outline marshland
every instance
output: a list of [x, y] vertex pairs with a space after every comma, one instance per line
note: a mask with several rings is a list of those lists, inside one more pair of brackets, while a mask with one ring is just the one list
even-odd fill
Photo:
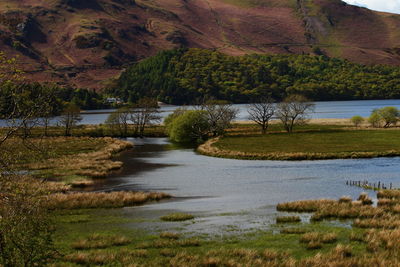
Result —
[[[322, 160], [283, 161], [230, 159], [205, 156], [196, 152], [197, 145], [172, 143], [167, 137], [152, 137], [113, 139], [109, 137], [89, 137], [99, 126], [82, 126], [73, 131], [79, 136], [62, 137], [57, 127], [53, 128], [52, 137], [35, 136], [29, 141], [36, 147], [49, 151], [38, 158], [29, 157], [29, 151], [12, 141], [8, 149], [21, 149], [20, 163], [14, 167], [19, 171], [27, 171], [38, 181], [44, 179], [51, 189], [45, 200], [55, 226], [54, 243], [57, 253], [49, 264], [53, 266], [94, 266], [98, 265], [133, 266], [240, 266], [245, 264], [253, 266], [316, 266], [334, 262], [338, 266], [370, 266], [374, 264], [397, 266], [396, 246], [389, 241], [398, 236], [400, 196], [396, 190], [375, 191], [348, 185], [348, 180], [391, 183], [394, 188], [399, 188], [398, 157], [380, 157]], [[346, 142], [349, 151], [355, 150], [356, 138], [368, 149], [384, 151], [396, 148], [398, 128], [387, 129], [355, 128], [349, 122], [338, 124], [311, 124], [299, 127], [291, 134], [284, 133], [281, 125], [273, 122], [266, 136], [259, 134], [257, 126], [247, 123], [234, 124], [222, 140], [256, 138], [264, 138], [265, 144], [259, 141], [243, 147], [254, 150], [271, 142], [273, 150], [278, 141], [286, 146], [281, 149], [292, 152], [298, 140], [317, 150], [325, 146], [340, 149], [337, 143], [324, 142], [332, 133], [341, 142]], [[150, 133], [164, 133], [164, 128], [149, 128]], [[268, 142], [266, 138], [283, 138], [286, 140], [273, 140]], [[314, 147], [310, 140], [316, 140]]]

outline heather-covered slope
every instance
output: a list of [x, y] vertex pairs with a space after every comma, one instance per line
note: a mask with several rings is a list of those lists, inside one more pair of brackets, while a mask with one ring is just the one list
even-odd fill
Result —
[[348, 5], [338, 0], [85, 0], [0, 0], [0, 49], [11, 55], [18, 54], [30, 78], [37, 81], [52, 81], [75, 86], [94, 88], [103, 87], [106, 80], [118, 75], [123, 66], [137, 60], [153, 55], [158, 51], [183, 46], [215, 49], [231, 55], [241, 55], [249, 53], [313, 53], [346, 58], [359, 63], [373, 64], [377, 63], [400, 65], [400, 15], [376, 12]]

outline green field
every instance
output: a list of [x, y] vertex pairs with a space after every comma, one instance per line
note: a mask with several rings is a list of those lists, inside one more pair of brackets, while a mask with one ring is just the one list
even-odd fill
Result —
[[257, 159], [292, 159], [296, 160], [307, 159], [352, 158], [363, 158], [389, 156], [396, 156], [400, 155], [400, 130], [392, 129], [366, 130], [367, 129], [358, 130], [325, 126], [319, 129], [315, 128], [302, 129], [290, 134], [283, 132], [274, 132], [263, 135], [252, 132], [247, 133], [233, 130], [231, 133], [215, 142], [211, 145], [218, 150], [208, 153], [205, 150], [204, 154], [213, 155], [223, 157]]

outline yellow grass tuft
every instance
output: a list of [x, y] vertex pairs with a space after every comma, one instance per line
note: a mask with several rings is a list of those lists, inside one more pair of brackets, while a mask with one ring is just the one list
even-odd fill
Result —
[[59, 193], [48, 196], [48, 205], [50, 209], [76, 209], [99, 208], [113, 208], [131, 206], [139, 205], [151, 201], [158, 201], [172, 196], [168, 195], [169, 194], [153, 192], [154, 193], [136, 192], [103, 192], [97, 193], [91, 192], [93, 193], [71, 193], [63, 194]]

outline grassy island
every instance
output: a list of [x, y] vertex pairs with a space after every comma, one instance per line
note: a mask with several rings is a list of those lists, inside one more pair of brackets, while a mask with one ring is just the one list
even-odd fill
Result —
[[400, 130], [394, 129], [357, 129], [348, 127], [331, 125], [332, 126], [320, 125], [304, 126], [295, 132], [289, 134], [275, 129], [267, 134], [257, 134], [249, 125], [245, 131], [242, 126], [237, 126], [224, 137], [210, 140], [198, 148], [199, 152], [206, 155], [221, 157], [243, 159], [274, 160], [308, 160], [331, 159], [363, 158], [400, 156]]

